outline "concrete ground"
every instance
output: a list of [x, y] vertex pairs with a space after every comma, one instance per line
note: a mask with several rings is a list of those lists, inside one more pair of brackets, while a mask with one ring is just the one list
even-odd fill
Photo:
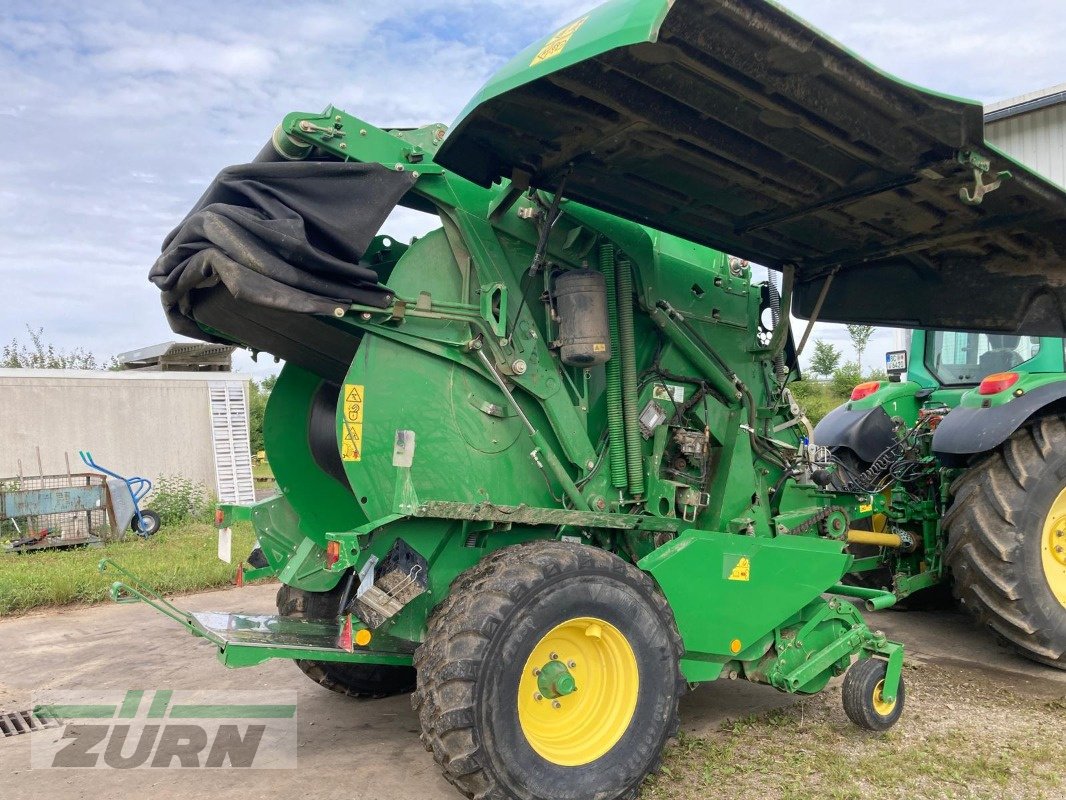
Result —
[[[0, 710], [28, 709], [34, 689], [112, 689], [145, 688], [244, 690], [298, 689], [298, 770], [29, 770], [29, 740], [37, 733], [0, 740], [0, 796], [7, 800], [45, 797], [68, 798], [152, 797], [161, 799], [198, 797], [227, 798], [295, 797], [305, 800], [342, 797], [364, 800], [407, 798], [452, 800], [460, 796], [440, 777], [437, 767], [418, 739], [418, 725], [407, 696], [359, 703], [317, 687], [288, 662], [274, 661], [252, 668], [228, 671], [217, 662], [213, 649], [145, 605], [104, 605], [0, 620]], [[869, 615], [871, 623], [907, 645], [910, 664], [935, 664], [958, 673], [960, 682], [979, 676], [1017, 691], [1050, 698], [1066, 697], [1066, 673], [1032, 664], [1004, 649], [963, 615], [951, 612], [885, 612]], [[722, 680], [690, 692], [682, 701], [682, 729], [698, 735], [716, 730], [723, 720], [786, 706], [794, 699], [767, 687]], [[275, 586], [259, 586], [180, 597], [176, 604], [189, 610], [222, 610], [272, 614]]]

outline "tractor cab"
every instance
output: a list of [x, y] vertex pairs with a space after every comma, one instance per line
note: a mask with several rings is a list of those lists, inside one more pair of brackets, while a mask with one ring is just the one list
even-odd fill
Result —
[[[834, 448], [842, 447], [859, 455], [860, 461], [871, 461], [893, 441], [892, 421], [901, 422], [909, 429], [931, 414], [940, 418], [933, 441], [934, 450], [952, 461], [980, 453], [1001, 443], [1033, 415], [1066, 403], [1066, 365], [1062, 338], [968, 331], [916, 329], [911, 334], [909, 351], [893, 351], [886, 354], [887, 381], [867, 381], [855, 387], [848, 402], [826, 416], [815, 429], [815, 443]], [[947, 412], [958, 409], [952, 417]]]

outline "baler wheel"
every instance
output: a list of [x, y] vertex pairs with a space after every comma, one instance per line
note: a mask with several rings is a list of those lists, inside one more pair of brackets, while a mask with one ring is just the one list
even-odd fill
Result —
[[[415, 689], [416, 677], [414, 668], [406, 666], [367, 664], [305, 660], [294, 660], [297, 667], [312, 680], [327, 689], [358, 699], [377, 699], [411, 692]], [[277, 607], [280, 615], [291, 618], [304, 619], [335, 619], [338, 614], [339, 595], [337, 591], [320, 593], [308, 592], [282, 584], [277, 596]]]
[[468, 796], [496, 800], [573, 800], [590, 796], [610, 800], [634, 798], [644, 777], [658, 769], [663, 747], [678, 729], [678, 699], [685, 686], [678, 667], [682, 645], [665, 599], [646, 575], [610, 552], [593, 547], [553, 541], [533, 541], [496, 551], [457, 578], [448, 596], [429, 619], [427, 635], [415, 656], [419, 685], [412, 700], [422, 726], [422, 738], [452, 784]]
[[943, 522], [949, 538], [944, 559], [952, 571], [955, 595], [978, 619], [1002, 637], [1007, 644], [1028, 658], [1061, 669], [1066, 669], [1066, 418], [1050, 416], [1020, 430], [986, 458], [966, 471], [950, 488], [955, 499]]
[[905, 703], [905, 684], [901, 676], [895, 700], [889, 703], [883, 699], [881, 693], [888, 665], [884, 660], [870, 658], [856, 662], [845, 675], [842, 692], [842, 700], [845, 712], [855, 724], [868, 730], [880, 732], [888, 729], [897, 722], [903, 711]]

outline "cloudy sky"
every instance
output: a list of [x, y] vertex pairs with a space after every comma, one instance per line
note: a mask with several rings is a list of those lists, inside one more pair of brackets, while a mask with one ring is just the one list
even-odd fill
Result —
[[[104, 356], [172, 338], [146, 274], [163, 239], [222, 167], [252, 158], [285, 112], [319, 109], [330, 103], [386, 127], [451, 121], [474, 91], [513, 53], [597, 3], [566, 0], [359, 0], [328, 2], [108, 0], [104, 2], [3, 0], [0, 4], [0, 343], [24, 336], [26, 326], [44, 327], [48, 339], [66, 348], [80, 346]], [[787, 0], [784, 4], [874, 63], [911, 82], [987, 102], [1066, 82], [1066, 21], [1061, 0]], [[399, 218], [388, 232], [405, 237], [419, 232], [420, 221], [409, 215]], [[885, 331], [873, 342], [866, 360], [873, 365], [893, 339]], [[828, 325], [818, 334], [845, 343], [847, 335]], [[241, 358], [239, 368], [261, 374], [268, 368]]]

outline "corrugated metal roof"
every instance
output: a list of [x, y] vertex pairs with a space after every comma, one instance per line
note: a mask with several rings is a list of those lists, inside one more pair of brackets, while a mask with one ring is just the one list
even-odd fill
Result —
[[985, 123], [989, 123], [1031, 112], [1052, 106], [1066, 104], [1066, 82], [1053, 87], [1036, 91], [994, 103], [985, 106]]

